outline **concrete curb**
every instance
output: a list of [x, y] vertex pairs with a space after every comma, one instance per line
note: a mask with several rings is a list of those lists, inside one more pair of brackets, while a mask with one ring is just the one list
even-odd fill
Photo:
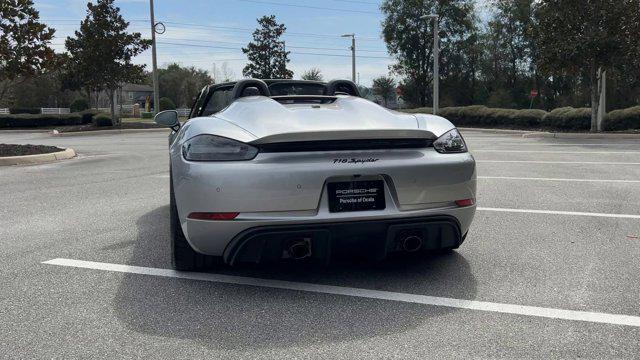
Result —
[[494, 133], [515, 134], [527, 134], [533, 132], [530, 130], [523, 130], [505, 129], [501, 129], [479, 128], [457, 127], [459, 128], [458, 129], [464, 132], [465, 131], [475, 132], [490, 133]]
[[30, 155], [18, 156], [4, 157], [0, 157], [0, 166], [17, 165], [31, 165], [51, 162], [59, 160], [69, 159], [75, 157], [76, 155], [75, 151], [71, 147], [59, 152], [43, 154]]
[[561, 133], [539, 132], [532, 132], [521, 135], [524, 138], [547, 138], [570, 139], [640, 139], [640, 133], [635, 134], [633, 133]]
[[145, 129], [124, 129], [102, 130], [85, 131], [69, 132], [62, 132], [62, 133], [55, 131], [49, 132], [50, 135], [58, 137], [75, 136], [100, 135], [116, 134], [127, 133], [133, 133], [156, 132], [166, 132], [171, 130], [168, 128], [149, 128]]

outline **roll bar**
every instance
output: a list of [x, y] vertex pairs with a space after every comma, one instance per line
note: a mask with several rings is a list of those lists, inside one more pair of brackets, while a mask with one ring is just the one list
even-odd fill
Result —
[[249, 78], [251, 79], [244, 79], [237, 81], [232, 90], [231, 99], [234, 100], [240, 98], [244, 90], [249, 87], [254, 87], [258, 89], [261, 96], [265, 96], [269, 97], [270, 93], [269, 89], [267, 85], [264, 81], [257, 79]]
[[347, 80], [332, 80], [327, 83], [325, 90], [325, 95], [330, 96], [334, 96], [337, 91], [341, 92], [345, 92], [350, 95], [354, 96], [361, 97], [357, 86], [354, 82]]

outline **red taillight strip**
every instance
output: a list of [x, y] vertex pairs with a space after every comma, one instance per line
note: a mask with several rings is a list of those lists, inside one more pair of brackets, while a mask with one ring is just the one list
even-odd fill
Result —
[[474, 199], [470, 198], [472, 199], [466, 199], [456, 200], [455, 202], [457, 206], [461, 207], [465, 207], [474, 205], [475, 203]]
[[236, 218], [239, 214], [239, 212], [218, 213], [206, 212], [193, 212], [188, 215], [188, 219], [201, 220], [232, 220]]

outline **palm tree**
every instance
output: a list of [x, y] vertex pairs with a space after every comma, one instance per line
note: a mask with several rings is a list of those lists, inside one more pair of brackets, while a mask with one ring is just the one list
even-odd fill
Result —
[[388, 101], [392, 99], [395, 92], [396, 85], [395, 84], [395, 80], [390, 77], [382, 76], [374, 79], [373, 80], [372, 90], [374, 94], [379, 96], [382, 100], [385, 107], [388, 105]]

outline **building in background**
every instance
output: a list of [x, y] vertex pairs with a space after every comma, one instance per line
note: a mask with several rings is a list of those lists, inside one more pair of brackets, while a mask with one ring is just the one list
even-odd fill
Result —
[[[143, 84], [136, 84], [124, 83], [116, 93], [116, 106], [129, 106], [137, 104], [142, 108], [144, 108], [147, 97], [150, 97], [152, 102], [151, 106], [153, 106], [153, 87]], [[91, 108], [108, 108], [110, 105], [108, 95], [104, 90], [99, 94], [96, 105], [96, 96], [91, 96]]]

